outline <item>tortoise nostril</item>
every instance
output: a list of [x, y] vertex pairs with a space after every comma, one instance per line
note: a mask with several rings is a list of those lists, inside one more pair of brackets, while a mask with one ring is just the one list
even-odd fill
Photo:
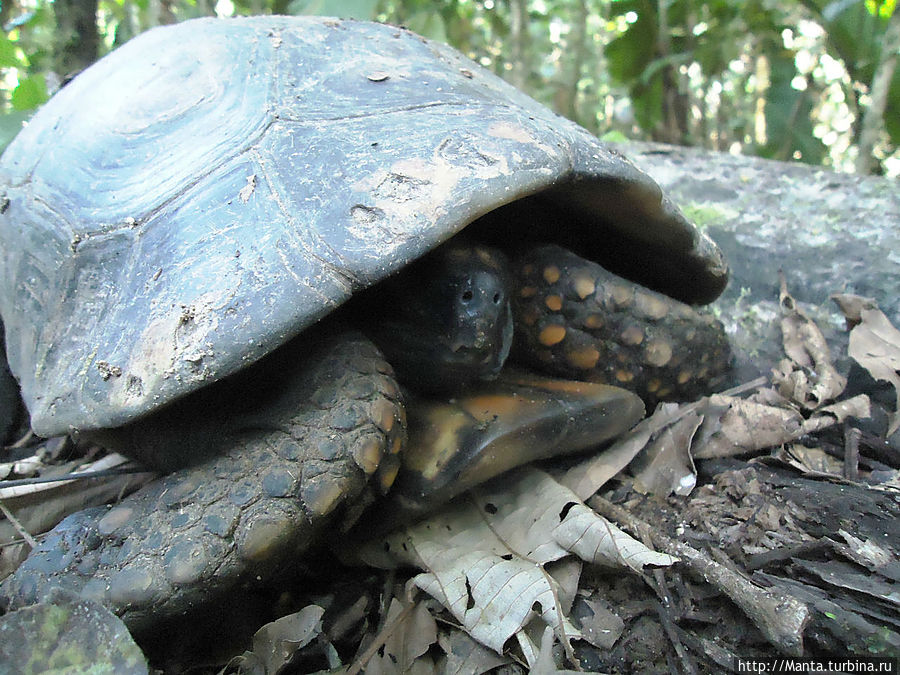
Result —
[[496, 304], [500, 304], [502, 298], [501, 293], [498, 292], [494, 294], [493, 299], [493, 303]]

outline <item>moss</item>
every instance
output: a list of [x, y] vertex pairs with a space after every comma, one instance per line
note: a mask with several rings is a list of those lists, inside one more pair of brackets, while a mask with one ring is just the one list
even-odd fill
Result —
[[682, 206], [682, 210], [686, 217], [697, 225], [698, 228], [704, 229], [711, 225], [723, 224], [730, 219], [729, 213], [719, 208], [707, 204], [691, 203], [691, 204]]

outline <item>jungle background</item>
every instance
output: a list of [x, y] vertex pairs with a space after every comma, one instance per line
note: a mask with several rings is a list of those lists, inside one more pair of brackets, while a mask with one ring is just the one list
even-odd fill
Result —
[[840, 171], [900, 177], [900, 17], [893, 0], [473, 0], [1, 0], [0, 5], [0, 147], [5, 147], [38, 106], [87, 65], [145, 29], [200, 16], [278, 13], [327, 15], [390, 22], [451, 45], [560, 113], [607, 140], [642, 139], [828, 166]]

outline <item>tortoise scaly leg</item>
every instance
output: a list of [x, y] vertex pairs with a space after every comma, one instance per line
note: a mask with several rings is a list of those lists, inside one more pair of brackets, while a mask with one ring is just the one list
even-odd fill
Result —
[[722, 325], [710, 315], [612, 274], [602, 267], [558, 246], [540, 246], [526, 253], [515, 264], [516, 289], [512, 299], [516, 328], [513, 355], [517, 360], [558, 376], [622, 386], [637, 392], [650, 407], [660, 400], [690, 400], [709, 392], [710, 386], [729, 369], [731, 352]]
[[94, 508], [69, 516], [46, 537], [41, 545], [0, 588], [0, 600], [13, 607], [34, 603], [56, 586], [99, 601], [121, 616], [134, 633], [150, 628], [155, 621], [183, 614], [229, 592], [235, 585], [268, 577], [323, 539], [324, 527], [349, 524], [372, 499], [370, 484], [379, 492], [387, 489], [397, 471], [397, 453], [405, 441], [405, 415], [391, 370], [373, 345], [359, 335], [328, 336], [315, 348], [305, 341], [303, 359], [275, 364], [290, 387], [263, 395], [266, 409], [253, 411], [251, 401], [236, 401], [248, 410], [245, 422], [235, 421], [220, 441], [224, 454], [194, 467], [181, 470], [155, 481], [112, 508]]

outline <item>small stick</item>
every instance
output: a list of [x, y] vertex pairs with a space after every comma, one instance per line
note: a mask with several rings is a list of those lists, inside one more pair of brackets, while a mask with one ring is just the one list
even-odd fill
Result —
[[771, 644], [787, 655], [800, 656], [803, 652], [803, 630], [811, 617], [807, 606], [792, 596], [780, 594], [757, 585], [726, 567], [712, 560], [705, 554], [658, 531], [618, 506], [599, 496], [594, 496], [587, 502], [601, 515], [636, 533], [645, 528], [652, 533], [653, 542], [664, 552], [680, 558], [691, 571], [719, 589], [744, 611]]
[[859, 430], [851, 426], [845, 422], [844, 427], [844, 451], [843, 474], [848, 480], [857, 481], [859, 478], [859, 446], [860, 434]]
[[32, 551], [37, 548], [38, 544], [34, 538], [21, 524], [11, 511], [5, 505], [1, 499], [0, 501], [0, 511], [7, 519], [13, 527], [20, 535], [30, 547]]

